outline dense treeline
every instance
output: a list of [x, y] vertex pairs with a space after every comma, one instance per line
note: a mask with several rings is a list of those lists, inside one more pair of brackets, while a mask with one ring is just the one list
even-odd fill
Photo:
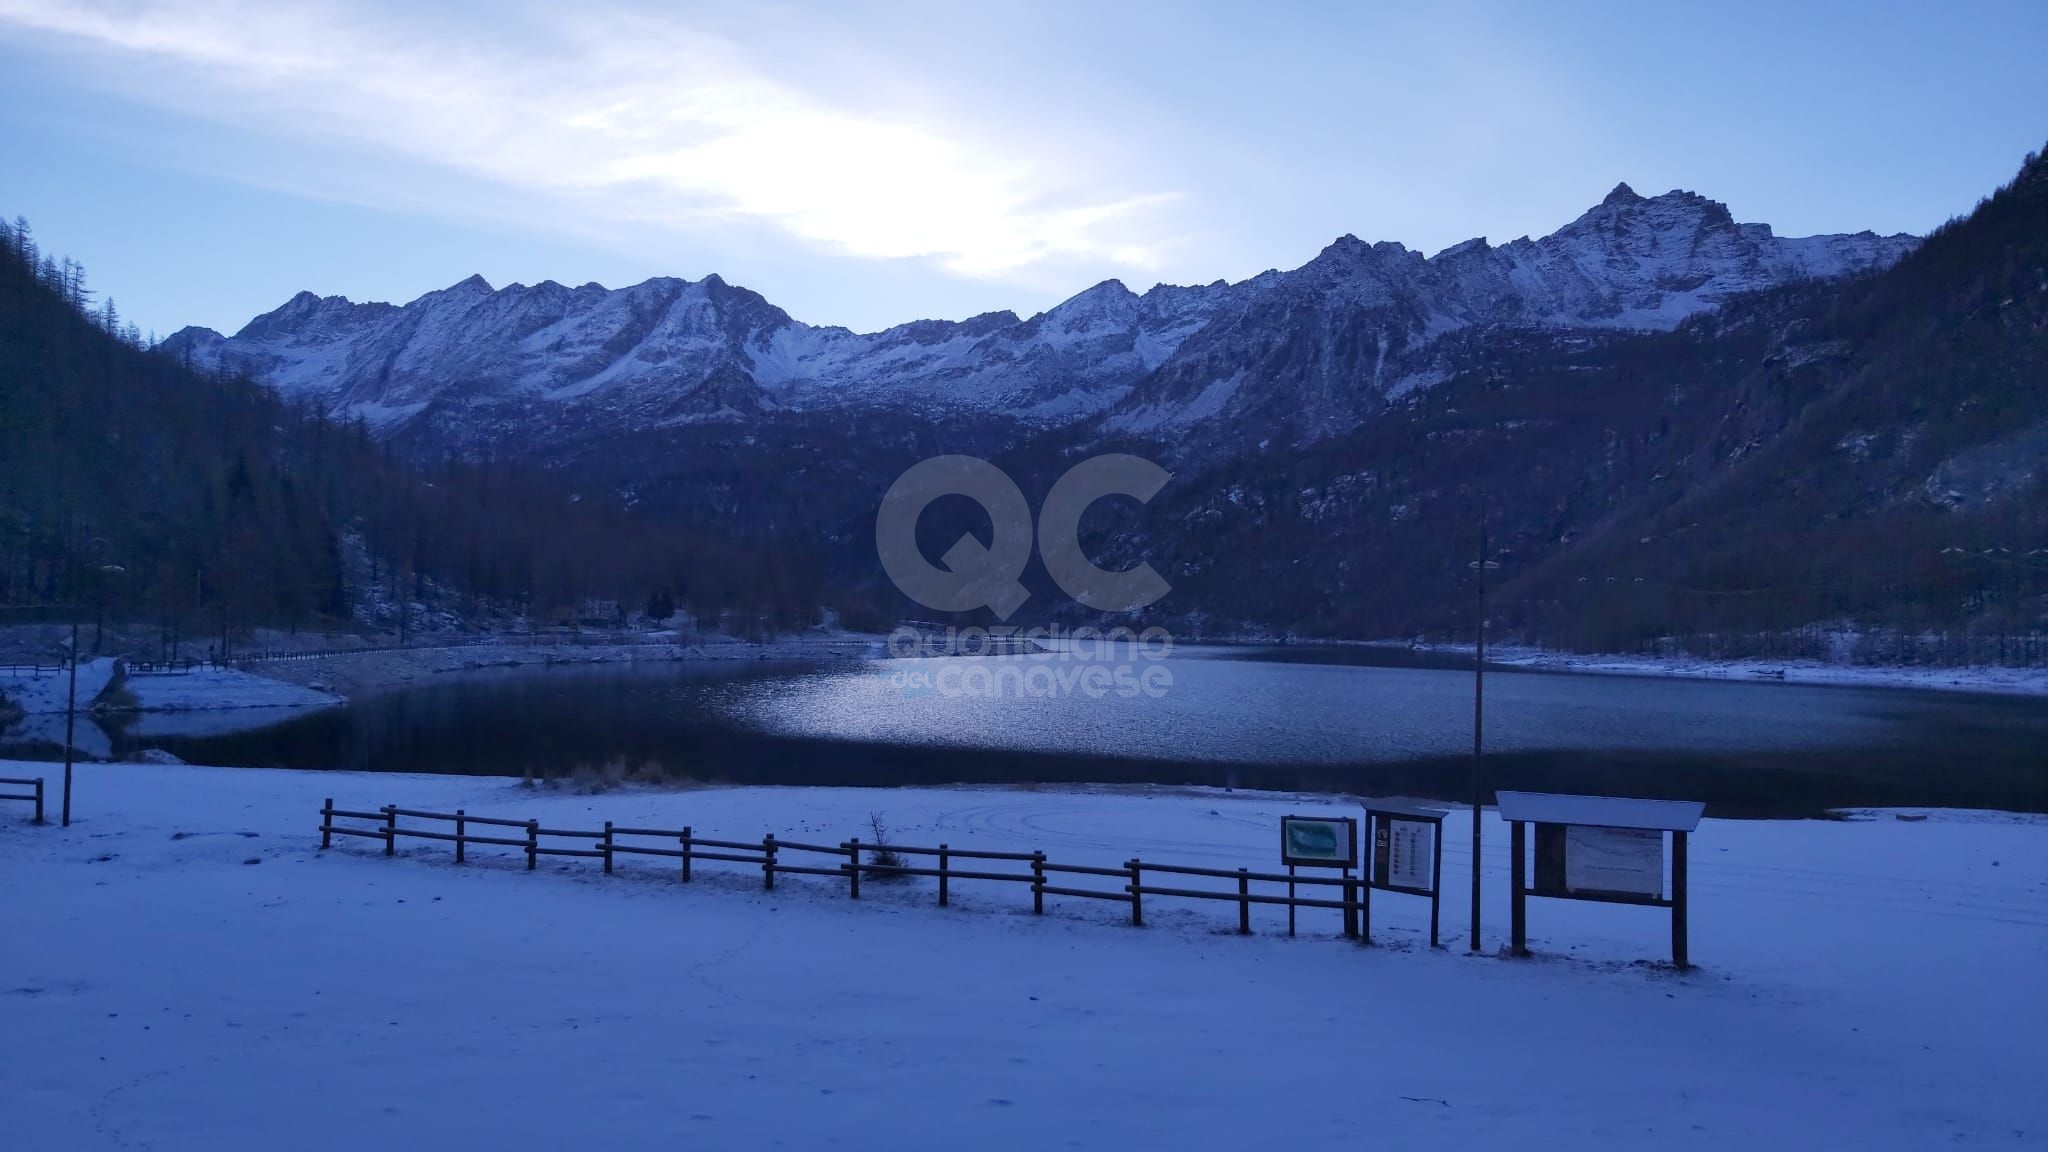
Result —
[[372, 441], [362, 426], [337, 425], [244, 379], [204, 376], [150, 350], [108, 301], [94, 307], [81, 267], [42, 253], [25, 221], [0, 226], [0, 602], [30, 620], [36, 605], [62, 616], [73, 606], [103, 606], [112, 617], [149, 622], [184, 635], [217, 634], [223, 626], [331, 627], [378, 621], [401, 628], [411, 612], [393, 612], [391, 603], [526, 615], [538, 623], [556, 614], [581, 615], [595, 598], [636, 612], [648, 605], [686, 607], [750, 633], [808, 624], [821, 597], [815, 572], [798, 550], [739, 544], [712, 530], [637, 516], [614, 497], [581, 498], [539, 473], [495, 464], [416, 462]]

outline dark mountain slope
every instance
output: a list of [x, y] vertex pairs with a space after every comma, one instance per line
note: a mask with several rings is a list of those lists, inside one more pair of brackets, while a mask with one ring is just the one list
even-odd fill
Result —
[[1130, 559], [1142, 554], [1177, 573], [1176, 594], [1163, 606], [1326, 633], [1373, 635], [1470, 629], [1479, 493], [1490, 493], [1492, 545], [1502, 565], [1494, 615], [1534, 639], [1597, 648], [1633, 647], [1660, 636], [1708, 636], [1730, 651], [1750, 632], [1770, 652], [1817, 641], [1801, 630], [1826, 621], [1979, 634], [1979, 658], [2010, 658], [1996, 638], [2040, 624], [2048, 560], [2043, 468], [2048, 452], [2048, 212], [2042, 162], [2032, 159], [2016, 181], [1889, 271], [1863, 279], [1796, 286], [1738, 298], [1666, 335], [1608, 337], [1534, 332], [1454, 344], [1450, 379], [1309, 450], [1253, 455], [1176, 481], [1141, 518], [1124, 509], [1102, 541]]
[[802, 551], [743, 545], [710, 528], [635, 513], [614, 493], [582, 495], [535, 468], [489, 462], [453, 463], [410, 460], [355, 426], [334, 425], [246, 379], [195, 373], [176, 357], [148, 353], [87, 318], [79, 275], [40, 259], [24, 228], [0, 231], [0, 606], [52, 608], [105, 601], [112, 616], [161, 623], [168, 632], [216, 634], [222, 625], [348, 625], [381, 603], [437, 600], [436, 607], [538, 614], [594, 596], [639, 603], [660, 590], [707, 614], [733, 613], [737, 627], [789, 626], [810, 621], [823, 593]]

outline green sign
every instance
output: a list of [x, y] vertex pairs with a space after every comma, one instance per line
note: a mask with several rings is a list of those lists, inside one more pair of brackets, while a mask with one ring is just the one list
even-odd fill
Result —
[[1356, 863], [1356, 820], [1348, 817], [1317, 818], [1287, 816], [1282, 821], [1283, 864], [1302, 866], [1348, 867]]

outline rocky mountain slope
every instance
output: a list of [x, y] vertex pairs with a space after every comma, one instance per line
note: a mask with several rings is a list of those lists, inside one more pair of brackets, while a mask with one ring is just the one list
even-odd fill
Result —
[[478, 276], [400, 306], [302, 293], [230, 337], [191, 327], [166, 340], [164, 351], [202, 369], [236, 370], [388, 435], [405, 434], [448, 446], [540, 451], [608, 432], [711, 423], [752, 423], [790, 412], [860, 409], [907, 410], [931, 417], [999, 417], [1041, 427], [1084, 425], [1104, 435], [1164, 435], [1227, 451], [1257, 441], [1308, 442], [1347, 430], [1391, 398], [1454, 373], [1456, 340], [1498, 330], [1664, 331], [1740, 292], [1885, 268], [1916, 246], [1915, 238], [1867, 233], [1780, 239], [1766, 225], [1736, 223], [1724, 205], [1684, 191], [1644, 199], [1625, 186], [1552, 235], [1495, 246], [1476, 238], [1428, 258], [1401, 245], [1342, 237], [1301, 268], [1199, 287], [1158, 286], [1141, 295], [1108, 280], [1029, 320], [1001, 311], [961, 321], [918, 321], [868, 335], [798, 322], [757, 294], [712, 276], [696, 282], [661, 277], [622, 289], [542, 283], [494, 289]]

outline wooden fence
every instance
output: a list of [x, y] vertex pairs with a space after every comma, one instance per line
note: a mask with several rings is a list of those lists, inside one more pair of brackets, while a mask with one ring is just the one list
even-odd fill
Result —
[[[335, 835], [381, 841], [384, 855], [395, 855], [399, 841], [408, 838], [452, 844], [455, 863], [464, 863], [470, 846], [506, 847], [524, 855], [528, 871], [536, 868], [541, 857], [595, 858], [610, 875], [621, 857], [649, 857], [673, 860], [680, 881], [691, 882], [695, 861], [714, 861], [759, 867], [766, 890], [783, 874], [831, 877], [845, 881], [849, 898], [860, 899], [862, 877], [914, 876], [936, 878], [938, 905], [949, 906], [953, 885], [962, 881], [1028, 885], [1034, 914], [1044, 914], [1046, 896], [1121, 902], [1129, 906], [1132, 925], [1143, 926], [1146, 897], [1235, 903], [1239, 934], [1250, 934], [1253, 905], [1287, 907], [1289, 936], [1294, 934], [1297, 908], [1339, 909], [1345, 937], [1360, 938], [1369, 924], [1370, 889], [1361, 877], [1258, 872], [1130, 860], [1120, 867], [1053, 862], [1044, 853], [880, 844], [851, 839], [835, 845], [799, 842], [768, 835], [755, 842], [700, 837], [691, 826], [675, 829], [623, 827], [607, 821], [601, 829], [554, 828], [537, 821], [416, 810], [389, 805], [371, 811], [337, 809], [329, 797], [321, 806], [321, 849], [331, 848]], [[898, 858], [921, 859], [928, 863], [877, 864], [874, 857], [885, 850]], [[1226, 888], [1190, 886], [1201, 880], [1230, 882]], [[1301, 895], [1299, 889], [1338, 890], [1332, 895]], [[1084, 887], [1090, 880], [1123, 881], [1117, 885]]]
[[135, 660], [125, 661], [123, 667], [126, 674], [132, 676], [185, 675], [193, 672], [225, 668], [229, 666], [209, 659], [180, 659], [163, 661]]
[[32, 790], [26, 793], [14, 792], [0, 792], [0, 800], [15, 800], [33, 802], [35, 812], [34, 823], [40, 824], [44, 822], [44, 783], [41, 777], [35, 778], [0, 778], [0, 786], [19, 787], [26, 787]]

